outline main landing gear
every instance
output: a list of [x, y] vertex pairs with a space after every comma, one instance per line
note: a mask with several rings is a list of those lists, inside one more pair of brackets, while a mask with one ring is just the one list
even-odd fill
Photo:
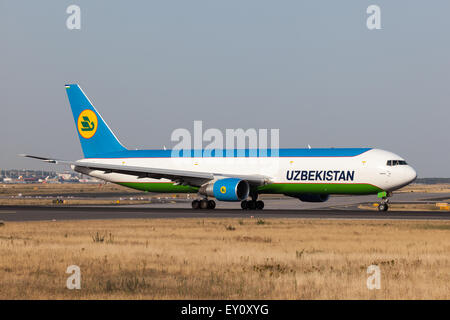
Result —
[[253, 200], [245, 200], [241, 202], [241, 208], [244, 210], [262, 210], [264, 207], [264, 202], [260, 200], [257, 201]]
[[258, 194], [255, 193], [250, 195], [252, 199], [253, 200], [245, 200], [241, 202], [241, 208], [244, 210], [262, 210], [264, 207], [264, 202], [260, 200], [257, 200]]
[[[199, 209], [207, 209], [211, 210], [216, 208], [216, 203], [214, 200], [202, 199], [200, 200], [193, 200], [192, 203], [192, 208], [196, 210]], [[244, 210], [262, 210], [264, 207], [264, 202], [259, 200], [258, 202], [254, 197], [252, 200], [245, 200], [241, 202], [241, 208]]]
[[192, 208], [195, 209], [214, 209], [216, 206], [216, 204], [214, 200], [203, 199], [201, 200], [193, 200], [192, 203]]

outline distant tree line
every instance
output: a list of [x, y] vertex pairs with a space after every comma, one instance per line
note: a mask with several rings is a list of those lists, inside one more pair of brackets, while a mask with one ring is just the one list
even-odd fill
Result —
[[415, 183], [422, 184], [443, 184], [450, 183], [450, 178], [419, 178], [415, 180]]

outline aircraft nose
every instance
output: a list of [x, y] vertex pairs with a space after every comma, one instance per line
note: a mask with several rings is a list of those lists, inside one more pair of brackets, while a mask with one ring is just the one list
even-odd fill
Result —
[[408, 165], [407, 167], [406, 174], [406, 178], [408, 182], [409, 183], [413, 182], [417, 177], [417, 171], [416, 173], [415, 169]]

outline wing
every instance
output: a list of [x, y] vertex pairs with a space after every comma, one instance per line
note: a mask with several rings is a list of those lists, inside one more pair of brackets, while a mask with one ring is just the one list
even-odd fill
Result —
[[178, 184], [189, 185], [198, 187], [208, 182], [219, 179], [232, 177], [248, 181], [249, 184], [255, 186], [260, 186], [270, 182], [270, 178], [260, 175], [238, 175], [218, 173], [208, 172], [203, 172], [157, 168], [122, 165], [116, 165], [78, 161], [70, 161], [27, 155], [19, 155], [21, 156], [40, 160], [45, 162], [57, 164], [63, 164], [72, 166], [74, 170], [88, 175], [90, 171], [97, 170], [102, 171], [105, 173], [117, 173], [131, 175], [140, 178], [168, 179]]

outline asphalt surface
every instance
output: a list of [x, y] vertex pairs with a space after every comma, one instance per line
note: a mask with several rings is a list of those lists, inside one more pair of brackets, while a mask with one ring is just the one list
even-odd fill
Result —
[[[0, 206], [0, 221], [45, 221], [103, 219], [182, 218], [248, 218], [252, 216], [256, 218], [308, 218], [331, 219], [375, 219], [450, 220], [450, 211], [408, 211], [403, 212], [397, 211], [379, 212], [359, 209], [358, 205], [362, 203], [370, 204], [379, 201], [375, 196], [333, 196], [327, 201], [323, 203], [314, 203], [302, 202], [294, 198], [284, 198], [264, 199], [265, 209], [261, 211], [254, 210], [246, 211], [240, 209], [240, 203], [218, 202], [215, 210], [192, 210], [190, 200], [162, 200], [156, 203], [136, 205], [82, 206], [68, 206], [64, 205], [48, 206]], [[450, 193], [400, 193], [391, 198], [393, 203], [430, 203], [450, 198]]]
[[306, 209], [302, 210], [282, 209], [271, 209], [259, 211], [246, 211], [238, 209], [195, 210], [188, 208], [138, 208], [114, 206], [110, 207], [46, 207], [12, 206], [10, 207], [0, 207], [0, 220], [5, 221], [46, 221], [104, 219], [138, 219], [161, 218], [249, 218], [253, 216], [255, 218], [308, 218], [331, 219], [362, 219], [435, 220], [450, 220], [450, 211], [405, 212], [395, 211], [385, 212], [341, 209]]

